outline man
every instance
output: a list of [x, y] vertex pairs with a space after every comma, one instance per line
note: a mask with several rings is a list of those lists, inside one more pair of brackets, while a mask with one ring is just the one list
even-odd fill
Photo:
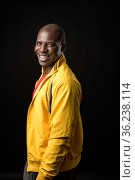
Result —
[[35, 89], [33, 93], [33, 98], [28, 111], [27, 120], [27, 162], [25, 166], [23, 180], [50, 180], [54, 179], [75, 180], [76, 168], [81, 158], [81, 154], [83, 141], [83, 133], [81, 117], [80, 113], [81, 93], [81, 88], [80, 84], [75, 76], [66, 63], [65, 55], [63, 54], [66, 47], [66, 38], [64, 30], [60, 26], [56, 24], [49, 24], [43, 27], [42, 27], [38, 34], [36, 44], [34, 49], [36, 54], [38, 58], [39, 63], [42, 68], [42, 74], [36, 84]]

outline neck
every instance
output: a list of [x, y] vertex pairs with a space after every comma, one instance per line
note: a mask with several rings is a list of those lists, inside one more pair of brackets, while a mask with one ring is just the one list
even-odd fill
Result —
[[51, 66], [47, 67], [43, 67], [43, 75], [48, 75], [52, 69], [53, 66], [49, 67]]
[[56, 62], [61, 56], [50, 65], [46, 67], [43, 67], [43, 75], [48, 75], [51, 71], [53, 67]]

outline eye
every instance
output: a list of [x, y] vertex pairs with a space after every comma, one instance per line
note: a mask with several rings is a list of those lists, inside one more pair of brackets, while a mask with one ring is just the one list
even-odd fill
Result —
[[54, 47], [55, 45], [55, 43], [50, 43], [52, 42], [46, 44], [48, 45], [46, 46], [50, 47]]
[[36, 41], [36, 45], [39, 46], [42, 44], [38, 41]]

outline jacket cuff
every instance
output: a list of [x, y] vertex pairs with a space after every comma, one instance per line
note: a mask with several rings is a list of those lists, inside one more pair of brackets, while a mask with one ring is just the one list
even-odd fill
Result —
[[43, 175], [40, 173], [38, 173], [36, 180], [52, 180], [52, 178], [51, 177], [47, 177]]

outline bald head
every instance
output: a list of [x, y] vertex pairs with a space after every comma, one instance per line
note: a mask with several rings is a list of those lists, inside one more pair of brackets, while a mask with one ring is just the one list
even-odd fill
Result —
[[39, 32], [41, 32], [41, 31], [54, 33], [57, 37], [57, 41], [63, 43], [61, 44], [66, 44], [66, 36], [64, 31], [62, 27], [56, 24], [50, 24], [43, 26], [40, 30]]

